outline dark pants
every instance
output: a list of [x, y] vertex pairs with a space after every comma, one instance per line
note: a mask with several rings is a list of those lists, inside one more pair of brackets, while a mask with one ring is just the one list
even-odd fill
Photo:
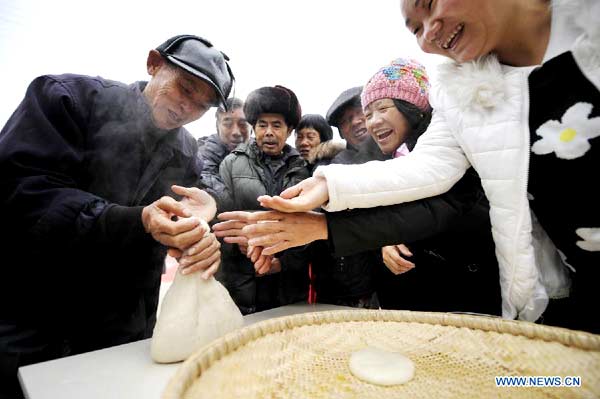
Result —
[[399, 275], [395, 275], [383, 264], [376, 269], [376, 290], [380, 305], [384, 309], [397, 309], [421, 311], [454, 312], [468, 312], [495, 315], [501, 315], [501, 297], [498, 273], [498, 268], [496, 264], [474, 264], [453, 263], [445, 260], [440, 256], [435, 256], [414, 251], [415, 255], [412, 260], [416, 265], [414, 269]]

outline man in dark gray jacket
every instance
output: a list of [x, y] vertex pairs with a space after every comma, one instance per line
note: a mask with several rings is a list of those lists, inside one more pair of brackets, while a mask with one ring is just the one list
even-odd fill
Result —
[[250, 128], [243, 111], [243, 101], [237, 98], [229, 98], [226, 103], [226, 107], [220, 106], [216, 112], [216, 123], [217, 133], [209, 136], [200, 137], [198, 140], [198, 153], [203, 165], [201, 174], [204, 184], [218, 192], [222, 192], [224, 188], [219, 172], [220, 164], [227, 155], [240, 144], [247, 142], [249, 137]]
[[[255, 133], [255, 139], [240, 145], [221, 163], [220, 172], [225, 188], [219, 199], [219, 210], [261, 210], [256, 198], [261, 195], [275, 195], [308, 177], [309, 173], [305, 162], [296, 150], [285, 142], [301, 118], [301, 107], [294, 93], [283, 86], [262, 87], [249, 94], [244, 106], [244, 112]], [[229, 291], [233, 299], [244, 314], [267, 309], [305, 299], [308, 291], [308, 272], [306, 263], [296, 251], [290, 251], [279, 258], [273, 259], [269, 269], [256, 271], [251, 261], [246, 257], [247, 246], [241, 243], [222, 245], [222, 266], [217, 276]]]

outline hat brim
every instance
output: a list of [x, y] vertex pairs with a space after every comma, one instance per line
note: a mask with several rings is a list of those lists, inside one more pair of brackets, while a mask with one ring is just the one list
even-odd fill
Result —
[[359, 86], [346, 90], [339, 95], [335, 100], [327, 112], [326, 117], [327, 122], [332, 126], [339, 128], [338, 124], [341, 111], [346, 107], [352, 103], [357, 97], [360, 102], [360, 95], [362, 91], [362, 86]]
[[205, 74], [198, 70], [191, 67], [185, 63], [170, 55], [165, 55], [168, 60], [186, 71], [199, 78], [211, 86], [214, 90], [218, 98], [219, 103], [218, 105], [222, 107], [227, 111], [226, 99], [223, 94], [214, 82]]

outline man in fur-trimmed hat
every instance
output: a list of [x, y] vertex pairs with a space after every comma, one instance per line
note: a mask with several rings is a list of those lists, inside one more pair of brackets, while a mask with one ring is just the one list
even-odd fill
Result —
[[[285, 142], [301, 118], [301, 108], [295, 94], [290, 90], [282, 86], [260, 88], [250, 93], [245, 102], [244, 113], [254, 130], [255, 138], [233, 150], [222, 162], [220, 168], [220, 175], [226, 187], [219, 202], [220, 210], [261, 210], [256, 198], [262, 195], [277, 195], [285, 189], [294, 185], [309, 176], [305, 161], [296, 150]], [[242, 312], [247, 314], [306, 299], [308, 288], [308, 277], [307, 266], [297, 251], [287, 253], [278, 258], [268, 259], [259, 267], [255, 268], [253, 264], [247, 257], [247, 245], [245, 237], [235, 237], [222, 246], [222, 266], [216, 277], [223, 283]]]

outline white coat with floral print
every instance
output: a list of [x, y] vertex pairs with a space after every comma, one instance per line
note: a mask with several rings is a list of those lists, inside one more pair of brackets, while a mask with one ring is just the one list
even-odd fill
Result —
[[[433, 88], [430, 100], [434, 108], [434, 115], [429, 129], [420, 138], [411, 155], [384, 162], [372, 162], [358, 166], [331, 165], [317, 169], [314, 174], [326, 177], [330, 200], [325, 209], [331, 211], [388, 205], [411, 201], [444, 193], [458, 181], [471, 164], [477, 170], [490, 203], [490, 216], [500, 270], [503, 317], [535, 321], [546, 308], [549, 298], [568, 296], [569, 282], [567, 271], [550, 240], [538, 224], [532, 221], [527, 191], [530, 150], [547, 151], [564, 151], [553, 144], [556, 140], [545, 135], [546, 127], [541, 131], [542, 141], [531, 149], [528, 119], [529, 103], [528, 77], [533, 67], [512, 67], [500, 64], [495, 57], [489, 56], [478, 61], [461, 64], [451, 63], [442, 65], [437, 84]], [[567, 27], [577, 39], [561, 51], [571, 51], [582, 72], [596, 87], [600, 89], [600, 3], [596, 0], [555, 0], [552, 14], [563, 13], [562, 21], [570, 21]], [[567, 157], [582, 151], [596, 133], [594, 120], [584, 121], [576, 115], [580, 124], [563, 128], [564, 139], [574, 139], [574, 133], [565, 129], [590, 128], [566, 151]], [[581, 228], [577, 233], [582, 239], [578, 244], [581, 248], [600, 249], [600, 231], [596, 228]], [[561, 122], [566, 124], [573, 114], [585, 113], [585, 108], [572, 110]]]

